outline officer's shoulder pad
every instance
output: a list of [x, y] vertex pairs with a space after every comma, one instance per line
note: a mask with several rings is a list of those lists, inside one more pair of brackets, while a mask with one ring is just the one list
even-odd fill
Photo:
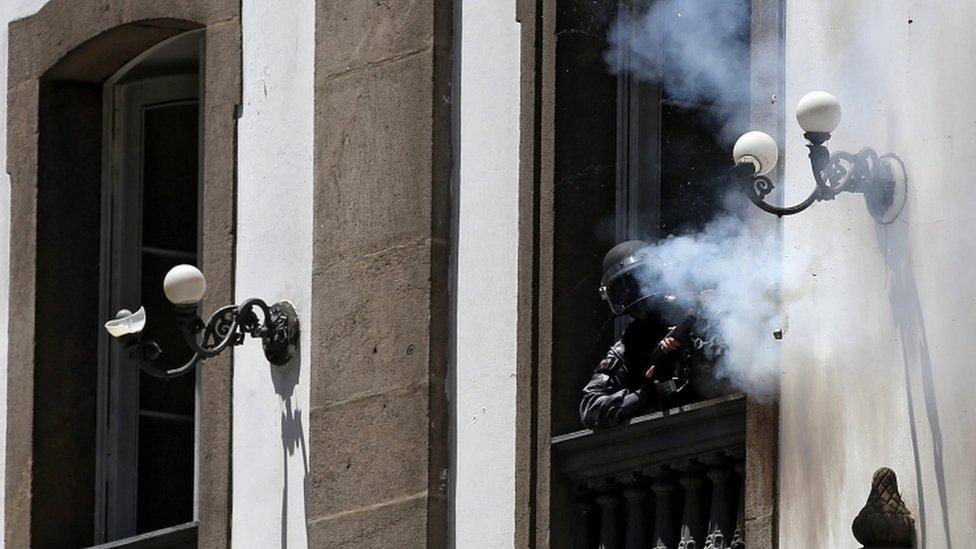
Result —
[[623, 360], [617, 355], [615, 353], [611, 352], [598, 364], [595, 371], [598, 373], [609, 373], [617, 369]]

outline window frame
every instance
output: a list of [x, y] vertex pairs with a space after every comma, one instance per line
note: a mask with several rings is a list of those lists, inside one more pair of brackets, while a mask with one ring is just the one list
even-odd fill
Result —
[[[634, 239], [652, 241], [659, 239], [660, 230], [661, 192], [661, 143], [662, 121], [660, 104], [663, 98], [663, 91], [660, 78], [655, 82], [644, 81], [633, 76], [630, 70], [617, 75], [617, 121], [615, 191], [616, 200], [614, 220], [616, 243]], [[633, 16], [633, 0], [617, 0], [618, 13], [627, 11]], [[631, 63], [631, 40], [624, 45], [622, 64], [629, 67]], [[629, 31], [635, 29], [637, 25], [627, 25]]]
[[[524, 2], [519, 5], [519, 19], [522, 23], [522, 161], [519, 224], [532, 230], [519, 231], [519, 330], [517, 377], [516, 523], [515, 542], [521, 546], [549, 546], [552, 537], [551, 500], [563, 494], [553, 480], [557, 474], [552, 461], [553, 412], [550, 402], [557, 383], [553, 369], [553, 320], [557, 308], [553, 301], [555, 193], [556, 175], [555, 89], [557, 80], [556, 43], [558, 34], [556, 4]], [[746, 506], [751, 509], [745, 532], [752, 545], [776, 547], [777, 464], [779, 411], [776, 403], [760, 403], [750, 399], [746, 403]], [[786, 114], [777, 98], [782, 97], [785, 78], [785, 4], [783, 0], [751, 0], [752, 13], [750, 35], [753, 44], [762, 43], [762, 48], [751, 47], [750, 96], [750, 125], [782, 137]], [[776, 230], [769, 216], [750, 215], [749, 224]], [[757, 68], [758, 56], [772, 56], [778, 61]]]
[[[158, 48], [167, 45], [166, 41], [137, 58], [104, 84], [103, 135], [102, 244], [100, 309], [102, 318], [111, 318], [114, 311], [141, 302], [141, 278], [143, 186], [142, 180], [143, 158], [142, 135], [145, 109], [161, 105], [193, 103], [201, 113], [200, 71], [196, 74], [172, 74], [125, 81], [128, 72]], [[99, 334], [99, 380], [96, 472], [95, 541], [101, 543], [135, 535], [137, 530], [139, 407], [140, 370], [126, 355], [121, 345], [112, 345], [108, 334], [101, 330]], [[195, 391], [194, 436], [194, 504], [192, 520], [197, 518], [199, 412], [199, 381], [198, 377]], [[200, 265], [202, 242], [201, 174], [198, 170], [197, 233], [197, 252], [184, 260]], [[191, 31], [173, 38], [203, 40], [202, 31]], [[201, 137], [203, 134], [202, 115], [199, 115]], [[202, 151], [202, 141], [197, 148]]]

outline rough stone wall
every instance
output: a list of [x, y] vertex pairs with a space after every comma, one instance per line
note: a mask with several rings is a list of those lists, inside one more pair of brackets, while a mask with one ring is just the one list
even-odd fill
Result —
[[309, 511], [309, 545], [319, 547], [438, 547], [447, 545], [447, 470], [448, 430], [445, 383], [447, 356], [451, 133], [451, 1], [423, 0], [412, 2], [349, 2], [318, 0], [316, 7], [316, 87], [314, 235], [312, 296], [313, 310], [310, 434], [311, 476]]

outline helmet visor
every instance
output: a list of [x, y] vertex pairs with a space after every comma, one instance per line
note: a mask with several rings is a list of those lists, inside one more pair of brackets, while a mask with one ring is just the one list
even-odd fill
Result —
[[622, 314], [633, 305], [642, 300], [653, 297], [655, 293], [649, 288], [648, 283], [655, 279], [655, 274], [648, 264], [637, 263], [612, 275], [604, 285], [605, 297], [614, 315]]

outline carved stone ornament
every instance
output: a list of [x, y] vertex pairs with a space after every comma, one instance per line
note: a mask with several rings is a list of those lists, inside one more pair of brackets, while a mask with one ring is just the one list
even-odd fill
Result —
[[865, 505], [853, 522], [852, 528], [854, 536], [866, 549], [874, 548], [914, 547], [916, 535], [915, 520], [901, 496], [898, 488], [896, 474], [890, 469], [885, 467], [875, 471], [869, 496]]

